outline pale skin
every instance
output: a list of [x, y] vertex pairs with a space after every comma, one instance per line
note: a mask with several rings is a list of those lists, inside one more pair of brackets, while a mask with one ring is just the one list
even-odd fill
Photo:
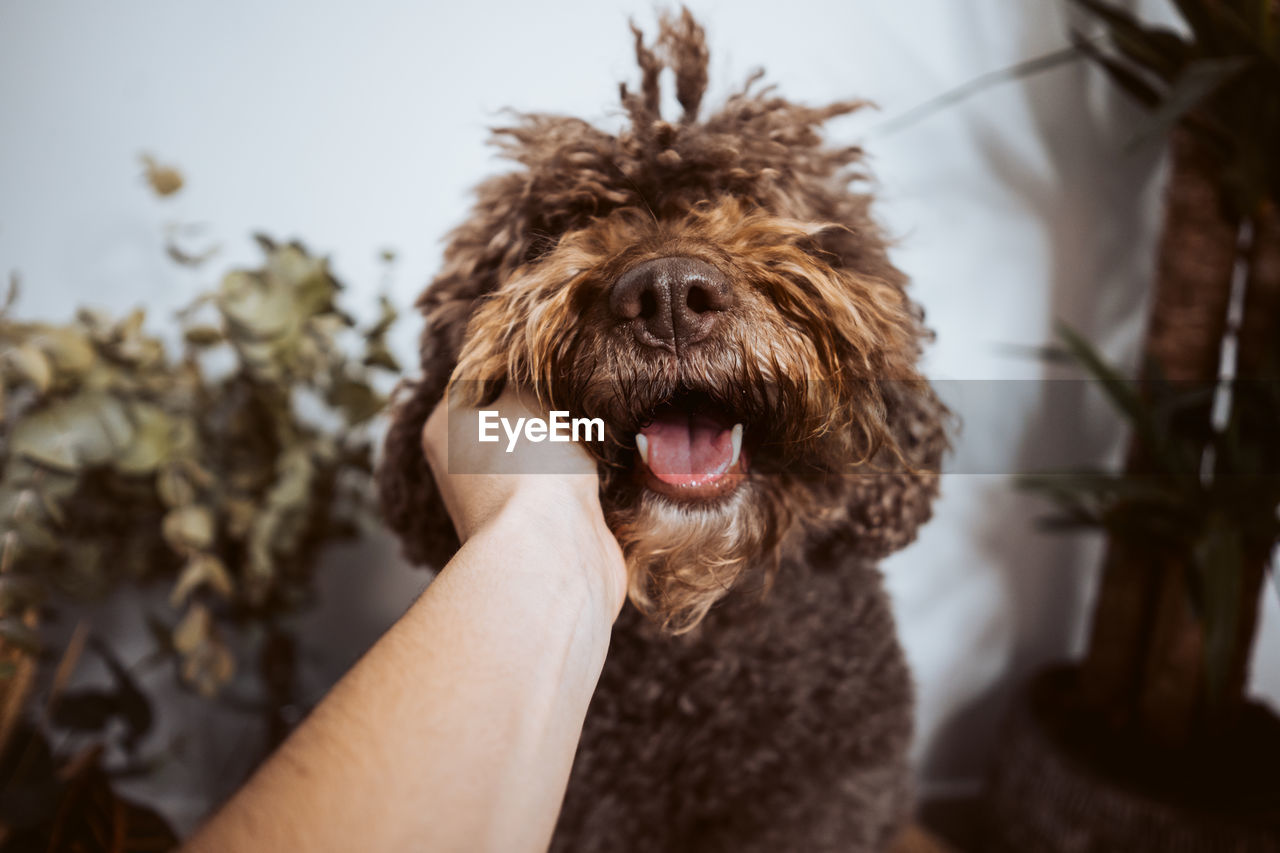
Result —
[[[439, 576], [332, 690], [282, 746], [187, 844], [187, 851], [538, 851], [549, 845], [588, 705], [604, 663], [611, 628], [624, 602], [625, 570], [619, 546], [606, 526], [599, 501], [594, 463], [580, 446], [570, 443], [531, 445], [529, 459], [513, 459], [500, 444], [478, 444], [455, 433], [453, 466], [448, 454], [450, 420], [458, 430], [464, 418], [448, 418], [443, 405], [427, 420], [423, 448], [463, 545]], [[507, 392], [492, 407], [511, 419], [537, 414], [525, 400]], [[449, 470], [553, 471], [558, 473], [450, 474]]]

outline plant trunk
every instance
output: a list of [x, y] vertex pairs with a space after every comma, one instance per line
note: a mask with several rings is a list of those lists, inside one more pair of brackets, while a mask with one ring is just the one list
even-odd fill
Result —
[[[1252, 549], [1240, 592], [1239, 623], [1225, 702], [1219, 705], [1212, 721], [1206, 717], [1205, 634], [1188, 595], [1189, 556], [1154, 542], [1145, 547], [1112, 540], [1105, 560], [1090, 641], [1079, 682], [1083, 700], [1114, 729], [1134, 732], [1164, 747], [1178, 748], [1205, 732], [1205, 725], [1229, 721], [1242, 700], [1268, 548]], [[1173, 382], [1208, 386], [1217, 380], [1241, 223], [1230, 215], [1213, 160], [1189, 129], [1179, 128], [1171, 135], [1171, 168], [1166, 196], [1166, 216], [1159, 248], [1150, 322], [1144, 349], [1145, 377], [1162, 376]], [[1274, 209], [1267, 208], [1254, 219], [1245, 318], [1239, 330], [1239, 375], [1257, 377], [1268, 363], [1275, 346], [1277, 309], [1280, 304], [1280, 230]], [[1126, 470], [1137, 476], [1152, 473], [1140, 447], [1132, 447]], [[1208, 412], [1194, 409], [1187, 415], [1200, 421], [1186, 426], [1209, 436]]]

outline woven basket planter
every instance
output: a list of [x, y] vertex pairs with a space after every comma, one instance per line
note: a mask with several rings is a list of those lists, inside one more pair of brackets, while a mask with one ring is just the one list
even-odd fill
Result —
[[1067, 716], [1074, 670], [1058, 669], [1042, 672], [1030, 685], [1009, 718], [989, 782], [985, 802], [985, 849], [997, 853], [1101, 853], [1105, 851], [1177, 853], [1244, 853], [1280, 851], [1280, 720], [1260, 706], [1252, 706], [1240, 727], [1240, 748], [1210, 770], [1199, 766], [1185, 767], [1185, 780], [1162, 759], [1115, 743], [1082, 743], [1081, 733], [1089, 727]]

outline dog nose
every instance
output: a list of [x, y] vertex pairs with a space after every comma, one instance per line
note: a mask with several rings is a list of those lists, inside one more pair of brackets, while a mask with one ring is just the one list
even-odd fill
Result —
[[687, 257], [665, 257], [644, 262], [627, 271], [615, 282], [610, 295], [610, 307], [615, 317], [630, 322], [637, 340], [646, 345], [673, 351], [696, 343], [709, 335], [720, 317], [733, 303], [733, 295], [726, 277], [710, 264]]

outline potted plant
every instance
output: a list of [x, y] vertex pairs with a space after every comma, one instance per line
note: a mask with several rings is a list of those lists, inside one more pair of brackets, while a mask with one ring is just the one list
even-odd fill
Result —
[[1245, 695], [1259, 602], [1280, 530], [1280, 164], [1280, 4], [1272, 0], [1175, 0], [1186, 25], [1185, 35], [1145, 23], [1104, 0], [1073, 0], [1106, 31], [1106, 46], [1078, 36], [1075, 45], [1151, 111], [1151, 133], [1167, 134], [1171, 161], [1149, 323], [1138, 382], [1123, 378], [1071, 330], [1061, 330], [1067, 352], [1099, 383], [1133, 430], [1124, 472], [1064, 472], [1025, 478], [1025, 485], [1048, 495], [1060, 509], [1054, 523], [1104, 529], [1109, 541], [1087, 651], [1079, 664], [1047, 671], [1034, 680], [1001, 745], [986, 798], [991, 848], [1014, 850], [1280, 850], [1280, 719]]

